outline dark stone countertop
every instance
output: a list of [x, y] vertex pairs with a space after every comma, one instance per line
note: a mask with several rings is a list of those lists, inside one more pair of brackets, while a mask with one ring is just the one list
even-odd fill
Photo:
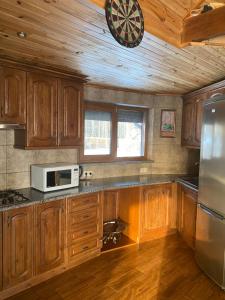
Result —
[[107, 190], [126, 188], [133, 187], [149, 185], [170, 183], [178, 181], [180, 182], [179, 178], [185, 178], [184, 175], [145, 175], [139, 176], [118, 177], [102, 179], [96, 179], [88, 181], [80, 181], [79, 187], [52, 192], [44, 193], [31, 188], [19, 189], [17, 191], [23, 194], [29, 201], [13, 205], [7, 206], [0, 206], [0, 211], [3, 211], [11, 209], [38, 203], [43, 203], [60, 199], [67, 197], [77, 196], [85, 194]]

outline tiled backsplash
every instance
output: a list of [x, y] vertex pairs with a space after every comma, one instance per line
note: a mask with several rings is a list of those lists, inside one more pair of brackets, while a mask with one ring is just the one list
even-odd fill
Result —
[[[88, 164], [84, 165], [84, 170], [91, 170], [94, 174], [93, 178], [98, 178], [122, 176], [140, 175], [144, 168], [146, 174], [183, 174], [192, 172], [194, 169], [194, 164], [199, 158], [199, 152], [187, 150], [186, 148], [180, 146], [181, 140], [182, 100], [180, 97], [168, 96], [154, 96], [146, 94], [141, 94], [103, 89], [99, 89], [92, 87], [86, 87], [84, 96], [86, 100], [123, 103], [134, 105], [143, 105], [149, 108], [149, 121], [148, 154], [148, 159], [155, 161], [152, 163], [147, 162], [133, 163], [126, 163]], [[78, 159], [78, 150], [74, 149], [56, 150], [20, 150], [14, 148], [14, 130], [0, 130], [0, 189], [11, 188], [22, 188], [30, 186], [30, 164], [65, 162], [77, 163]], [[176, 123], [177, 131], [176, 138], [160, 138], [160, 117], [162, 108], [170, 109], [176, 109]]]
[[14, 130], [0, 130], [0, 189], [11, 188], [21, 188], [30, 186], [30, 166], [33, 164], [49, 163], [64, 162], [77, 162], [77, 149], [61, 150], [22, 150], [14, 148]]

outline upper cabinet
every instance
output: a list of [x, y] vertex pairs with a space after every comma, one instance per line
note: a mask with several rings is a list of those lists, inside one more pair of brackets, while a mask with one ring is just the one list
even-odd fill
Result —
[[200, 148], [201, 142], [201, 134], [203, 115], [203, 106], [205, 101], [209, 99], [223, 95], [225, 95], [225, 81], [221, 82], [186, 95], [184, 96], [183, 105], [183, 112], [182, 135], [182, 145], [191, 148]]
[[0, 67], [0, 123], [7, 123], [26, 124], [26, 72], [20, 70], [4, 67]]
[[83, 129], [82, 131], [83, 117], [83, 100], [82, 102], [83, 91], [82, 86], [71, 81], [65, 80], [59, 81], [58, 110], [58, 126], [59, 134], [58, 132], [59, 142], [59, 146], [74, 146], [81, 145], [82, 141], [82, 137]]
[[182, 145], [185, 146], [195, 148], [199, 148], [201, 143], [201, 132], [202, 122], [203, 108], [203, 104], [205, 99], [205, 95], [200, 95], [198, 96], [192, 97], [188, 98], [188, 97], [184, 99], [183, 108], [183, 114], [182, 135]]
[[36, 73], [28, 73], [27, 88], [27, 147], [36, 147], [40, 148], [47, 147], [57, 147], [58, 142], [57, 135], [57, 79], [42, 74]]
[[27, 115], [26, 130], [15, 130], [15, 146], [19, 148], [28, 149], [48, 149], [62, 147], [73, 148], [82, 144], [83, 108], [83, 87], [82, 83], [52, 76], [47, 73], [33, 72], [27, 72], [27, 99]]

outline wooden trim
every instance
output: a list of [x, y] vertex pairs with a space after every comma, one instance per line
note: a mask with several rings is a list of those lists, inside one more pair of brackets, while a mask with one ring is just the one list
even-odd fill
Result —
[[[108, 90], [116, 91], [120, 92], [120, 91], [128, 93], [140, 94], [140, 90], [128, 88], [122, 88], [109, 85], [97, 84], [92, 83], [94, 84], [88, 82], [88, 83], [85, 84], [85, 87], [95, 88], [99, 89]], [[150, 92], [143, 90], [141, 90], [141, 94], [143, 94], [153, 96], [182, 96], [182, 94], [178, 93], [166, 93]]]
[[51, 65], [38, 64], [38, 65], [26, 63], [19, 61], [0, 57], [0, 64], [5, 67], [19, 69], [28, 72], [36, 71], [45, 72], [46, 75], [53, 76], [66, 79], [67, 78], [76, 80], [77, 83], [86, 83], [87, 81], [87, 76], [74, 72], [62, 70], [58, 68], [50, 66]]
[[214, 83], [210, 85], [208, 85], [202, 88], [189, 93], [184, 94], [183, 97], [185, 99], [191, 97], [192, 97], [205, 93], [221, 88], [225, 87], [225, 78], [224, 80]]
[[[148, 134], [148, 108], [130, 106], [124, 105], [120, 105], [108, 103], [102, 103], [86, 101], [84, 105], [84, 110], [104, 111], [112, 113], [112, 125], [111, 148], [111, 155], [100, 155], [90, 156], [84, 155], [84, 139], [83, 142], [83, 146], [80, 147], [79, 156], [79, 162], [81, 163], [94, 162], [92, 163], [103, 162], [109, 162], [132, 161], [143, 161], [147, 159]], [[121, 109], [133, 111], [140, 111], [144, 112], [144, 119], [143, 117], [144, 125], [144, 140], [145, 138], [144, 145], [144, 155], [136, 157], [116, 157], [117, 147], [117, 112]], [[85, 123], [85, 117], [84, 120]]]
[[184, 25], [182, 36], [182, 43], [186, 43], [190, 42], [197, 41], [197, 42], [209, 39], [215, 37], [220, 36], [225, 34], [225, 17], [224, 19], [225, 11], [225, 7], [222, 7], [215, 9], [206, 13], [198, 15], [199, 16], [192, 17], [185, 20]]

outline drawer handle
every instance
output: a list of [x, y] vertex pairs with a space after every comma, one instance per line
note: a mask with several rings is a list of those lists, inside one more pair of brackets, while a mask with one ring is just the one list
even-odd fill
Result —
[[90, 232], [88, 231], [84, 231], [83, 234], [88, 234]]
[[85, 250], [88, 250], [89, 248], [90, 247], [86, 246], [81, 249]]

